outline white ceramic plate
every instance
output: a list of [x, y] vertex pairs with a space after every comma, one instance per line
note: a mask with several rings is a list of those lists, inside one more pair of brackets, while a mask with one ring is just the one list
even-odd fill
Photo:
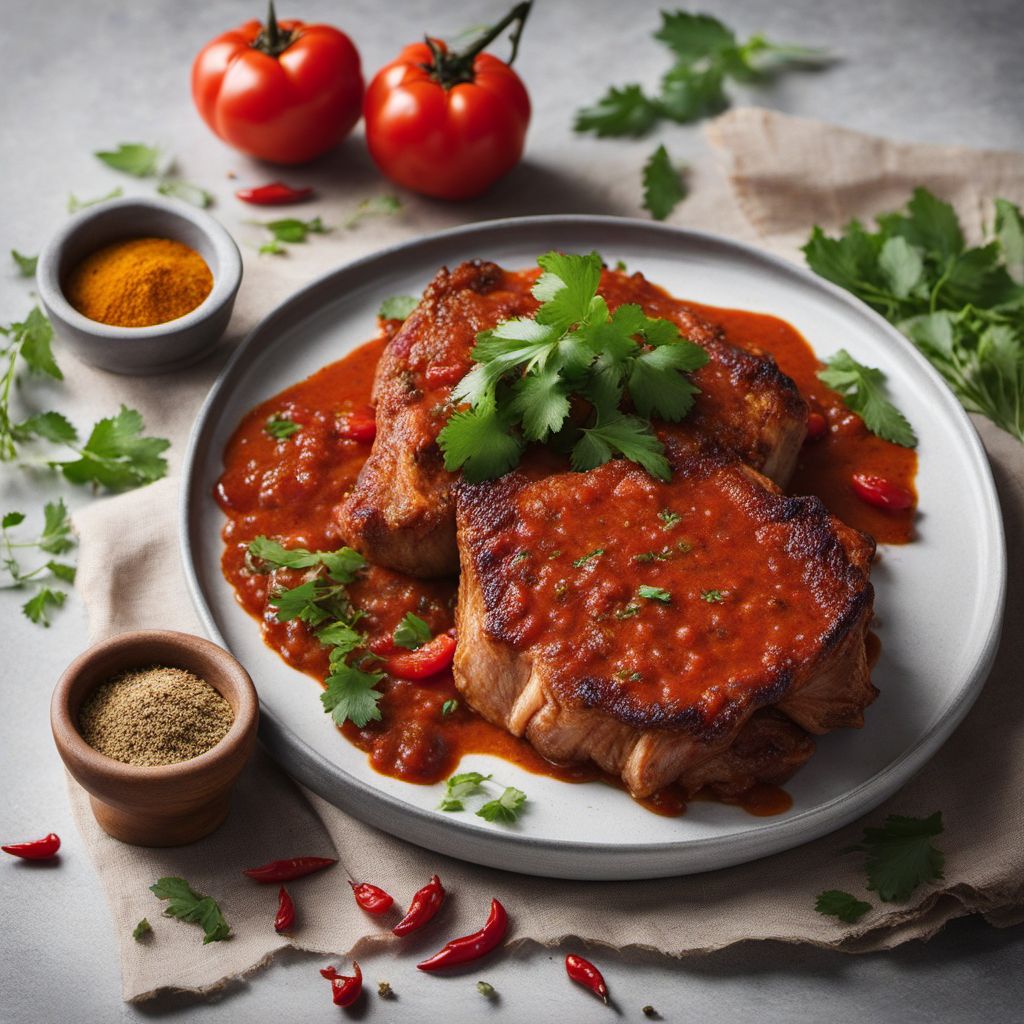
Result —
[[[233, 651], [255, 679], [263, 707], [261, 735], [271, 752], [294, 777], [339, 807], [406, 840], [472, 862], [539, 875], [587, 879], [659, 877], [720, 868], [795, 846], [842, 826], [880, 803], [924, 765], [946, 739], [974, 701], [990, 667], [1001, 621], [1005, 579], [1005, 554], [1000, 513], [987, 461], [967, 416], [927, 362], [881, 318], [851, 296], [808, 272], [733, 241], [641, 221], [566, 215], [482, 223], [406, 243], [336, 270], [308, 286], [273, 312], [250, 334], [214, 386], [196, 423], [185, 465], [181, 510], [182, 555], [196, 606], [211, 637]], [[548, 249], [601, 252], [610, 263], [620, 259], [681, 298], [775, 314], [791, 322], [823, 357], [843, 346], [862, 361], [885, 369], [893, 397], [920, 435], [918, 540], [909, 546], [886, 548], [873, 576], [883, 653], [873, 677], [881, 691], [861, 731], [842, 731], [819, 739], [817, 753], [786, 787], [794, 799], [792, 810], [775, 818], [754, 818], [737, 808], [709, 802], [694, 802], [682, 818], [657, 817], [604, 783], [568, 784], [533, 775], [486, 755], [467, 757], [461, 769], [478, 769], [529, 793], [528, 811], [514, 827], [489, 824], [471, 813], [445, 814], [435, 810], [442, 787], [411, 785], [373, 772], [362, 753], [341, 737], [321, 708], [317, 683], [292, 669], [263, 644], [257, 624], [241, 609], [220, 572], [222, 516], [212, 497], [225, 443], [246, 410], [374, 336], [379, 301], [392, 294], [418, 294], [441, 265], [481, 256], [511, 267], [527, 266]]]

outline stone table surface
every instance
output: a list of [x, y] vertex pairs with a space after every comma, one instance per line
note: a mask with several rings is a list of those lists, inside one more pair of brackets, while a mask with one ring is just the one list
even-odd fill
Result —
[[[562, 977], [561, 951], [526, 948], [483, 971], [502, 997], [488, 1006], [466, 977], [425, 984], [410, 962], [381, 954], [363, 962], [368, 979], [387, 977], [400, 997], [393, 1005], [370, 999], [360, 1016], [376, 1020], [512, 1021], [643, 1020], [641, 1006], [652, 1003], [667, 1021], [845, 1022], [994, 1021], [1017, 1019], [1024, 999], [1024, 929], [994, 930], [977, 918], [954, 922], [928, 943], [912, 943], [887, 953], [853, 956], [779, 944], [749, 944], [680, 962], [657, 957], [600, 957], [620, 1011], [607, 1011]], [[63, 217], [68, 193], [97, 196], [122, 181], [92, 158], [92, 151], [127, 139], [159, 140], [175, 151], [187, 176], [228, 197], [227, 170], [247, 164], [211, 138], [192, 110], [187, 67], [200, 44], [263, 10], [256, 1], [1, 0], [0, 65], [5, 71], [0, 157], [4, 194], [0, 247], [34, 254]], [[134, 1007], [121, 1002], [116, 940], [102, 893], [70, 819], [62, 769], [48, 731], [48, 698], [57, 675], [88, 640], [84, 609], [73, 597], [45, 633], [19, 615], [20, 595], [0, 593], [3, 712], [0, 716], [0, 837], [23, 837], [53, 829], [66, 837], [67, 852], [58, 867], [27, 870], [12, 862], [0, 864], [3, 928], [0, 937], [0, 1022], [178, 1021], [339, 1020], [313, 970], [320, 960], [293, 953], [206, 1003], [175, 995]], [[702, 5], [745, 35], [762, 30], [772, 39], [828, 45], [843, 59], [826, 72], [788, 74], [764, 89], [734, 91], [739, 99], [904, 139], [1024, 149], [1022, 30], [1018, 0], [785, 0], [707, 0]], [[653, 141], [600, 141], [572, 136], [571, 111], [600, 95], [608, 84], [639, 80], [653, 85], [665, 58], [650, 37], [660, 4], [638, 0], [538, 0], [519, 62], [535, 103], [527, 163], [487, 197], [465, 208], [465, 219], [543, 212], [638, 213], [638, 171]], [[339, 24], [354, 36], [370, 73], [425, 30], [444, 35], [501, 16], [504, 0], [458, 5], [429, 0], [389, 1], [279, 3], [280, 13]], [[380, 188], [357, 136], [303, 178], [359, 196]], [[36, 513], [45, 499], [62, 494], [73, 508], [89, 498], [79, 490], [0, 465], [0, 505]], [[0, 323], [18, 319], [28, 308], [32, 288], [9, 269], [0, 271]], [[94, 408], [71, 377], [51, 390], [52, 400], [76, 422], [89, 422], [111, 410]], [[660, 133], [675, 157], [700, 163], [707, 149], [698, 128], [672, 127]], [[287, 272], [303, 280], [301, 258]]]

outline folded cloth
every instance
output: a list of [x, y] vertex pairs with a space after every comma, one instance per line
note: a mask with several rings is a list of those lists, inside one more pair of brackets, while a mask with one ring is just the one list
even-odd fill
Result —
[[[206, 992], [257, 968], [286, 946], [339, 955], [394, 941], [348, 899], [345, 879], [373, 880], [404, 900], [435, 871], [450, 889], [447, 934], [473, 930], [492, 895], [504, 900], [513, 917], [513, 940], [552, 944], [569, 936], [619, 949], [644, 949], [678, 957], [753, 939], [777, 939], [863, 952], [930, 936], [952, 917], [979, 912], [997, 926], [1024, 921], [1024, 713], [1018, 697], [1024, 633], [1006, 629], [991, 677], [969, 716], [930, 764], [895, 797], [869, 817], [875, 823], [887, 814], [944, 812], [945, 880], [918, 889], [907, 904], [879, 904], [856, 925], [844, 926], [813, 911], [814, 896], [827, 888], [863, 893], [862, 860], [836, 853], [859, 838], [864, 822], [772, 858], [712, 873], [657, 881], [581, 883], [530, 878], [465, 864], [409, 845], [348, 816], [290, 781], [264, 754], [254, 758], [239, 782], [229, 820], [216, 834], [188, 848], [155, 850], [128, 847], [102, 834], [91, 815], [85, 793], [69, 778], [70, 795], [77, 821], [107, 894], [121, 944], [123, 997], [139, 1001], [166, 989]], [[758, 110], [741, 108], [712, 122], [708, 133], [725, 173], [708, 161], [697, 170], [702, 192], [676, 210], [678, 222], [711, 230], [727, 228], [794, 258], [812, 223], [830, 227], [902, 204], [915, 184], [924, 184], [953, 201], [970, 232], [979, 233], [982, 213], [997, 194], [1024, 203], [1024, 156], [889, 142], [846, 130]], [[82, 541], [77, 586], [86, 603], [94, 639], [129, 629], [157, 627], [202, 631], [189, 602], [176, 543], [177, 477], [173, 475], [153, 486], [93, 503], [74, 517]], [[178, 875], [219, 900], [235, 936], [197, 952], [196, 930], [162, 918], [148, 886], [163, 875]], [[975, 418], [994, 470], [1003, 508], [1011, 566], [1024, 561], [1024, 447], [983, 419]], [[186, 427], [210, 383], [210, 366], [152, 384], [132, 381], [132, 401], [182, 449]], [[241, 868], [296, 853], [336, 856], [339, 866], [290, 884], [300, 911], [294, 937], [278, 936], [272, 929], [277, 887], [255, 885], [240, 874]], [[1012, 573], [1006, 611], [1008, 624], [1024, 619], [1024, 581]], [[145, 915], [153, 923], [160, 954], [131, 938], [132, 927]], [[124, 382], [95, 373], [89, 386], [121, 399]], [[253, 291], [240, 318], [247, 324], [267, 301], [258, 309]]]

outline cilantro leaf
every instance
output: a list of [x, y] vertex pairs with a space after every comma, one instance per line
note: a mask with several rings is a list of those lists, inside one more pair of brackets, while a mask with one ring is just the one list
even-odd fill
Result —
[[332, 671], [325, 680], [326, 689], [320, 698], [326, 712], [330, 712], [333, 720], [339, 726], [350, 720], [358, 728], [363, 728], [370, 720], [380, 720], [381, 714], [378, 703], [382, 695], [375, 687], [384, 678], [381, 673], [367, 672], [342, 662], [332, 665]]
[[349, 547], [343, 547], [331, 552], [317, 552], [321, 564], [325, 567], [330, 578], [340, 584], [347, 584], [353, 582], [361, 570], [365, 569], [367, 564], [365, 559], [360, 553]]
[[164, 159], [160, 149], [139, 143], [121, 143], [116, 150], [98, 151], [93, 155], [112, 168], [137, 177], [146, 177], [154, 175], [169, 166], [169, 161]]
[[582, 556], [572, 562], [573, 567], [579, 568], [598, 558], [605, 553], [605, 549], [601, 548], [597, 548]]
[[491, 775], [483, 775], [477, 772], [467, 772], [454, 775], [446, 781], [446, 790], [438, 809], [451, 812], [464, 810], [464, 800], [483, 791], [483, 783], [491, 779]]
[[73, 584], [76, 576], [76, 567], [65, 563], [60, 563], [52, 560], [45, 563], [45, 568], [56, 578], [64, 582]]
[[122, 490], [150, 483], [163, 477], [167, 470], [167, 463], [162, 454], [171, 444], [165, 439], [142, 436], [143, 420], [138, 412], [123, 405], [116, 416], [101, 419], [94, 427], [77, 461], [51, 462], [53, 466], [60, 469], [66, 478], [74, 483], [94, 482], [113, 490]]
[[34, 623], [47, 627], [51, 624], [46, 610], [52, 608], [60, 608], [64, 603], [68, 594], [62, 591], [57, 591], [47, 587], [42, 587], [27, 601], [22, 606], [22, 613]]
[[815, 903], [815, 910], [824, 915], [834, 916], [844, 923], [855, 923], [867, 912], [871, 909], [871, 904], [858, 900], [854, 896], [847, 892], [839, 890], [829, 890], [819, 893]]
[[521, 814], [527, 798], [524, 792], [514, 787], [507, 787], [498, 798], [486, 803], [475, 813], [487, 821], [511, 824], [515, 822]]
[[902, 236], [893, 236], [885, 241], [881, 248], [878, 258], [878, 265], [893, 295], [904, 300], [915, 291], [922, 282], [924, 271], [924, 262], [919, 250], [913, 246]]
[[659, 118], [661, 112], [659, 106], [646, 96], [639, 84], [629, 84], [622, 87], [610, 87], [607, 93], [592, 106], [583, 108], [576, 112], [574, 126], [576, 132], [592, 131], [597, 137], [620, 136], [638, 137], [646, 134]]
[[230, 937], [231, 930], [216, 901], [211, 897], [194, 892], [184, 878], [177, 877], [161, 877], [150, 889], [159, 899], [168, 901], [168, 905], [164, 912], [164, 916], [200, 925], [204, 932], [203, 944], [217, 941], [222, 941]]
[[461, 411], [452, 416], [437, 438], [444, 456], [445, 468], [451, 471], [462, 469], [464, 477], [472, 483], [501, 476], [517, 464], [523, 448], [522, 442], [510, 433], [504, 419], [496, 409], [494, 399], [489, 399], [480, 403], [477, 408]]
[[83, 209], [88, 208], [113, 199], [121, 197], [124, 193], [122, 188], [118, 186], [105, 195], [90, 199], [83, 200], [79, 200], [73, 193], [68, 195], [67, 208], [68, 213], [75, 213]]
[[725, 73], [721, 66], [714, 64], [698, 69], [684, 65], [677, 65], [662, 77], [659, 108], [663, 115], [678, 123], [687, 124], [718, 113], [727, 107], [729, 101], [724, 89]]
[[18, 268], [20, 276], [27, 277], [33, 277], [36, 271], [38, 256], [26, 256], [20, 253], [16, 250], [12, 248], [11, 255], [13, 260]]
[[402, 203], [398, 196], [390, 194], [385, 194], [364, 199], [360, 202], [353, 213], [348, 217], [343, 226], [347, 229], [353, 228], [368, 216], [391, 215], [398, 212], [402, 208]]
[[[310, 234], [322, 234], [332, 230], [324, 225], [320, 217], [307, 221], [295, 218], [282, 218], [261, 224], [271, 233], [274, 242], [295, 243], [304, 243]], [[260, 251], [277, 252], [284, 251], [279, 248], [271, 248], [272, 243], [267, 243]]]
[[411, 612], [407, 612], [393, 633], [394, 644], [409, 650], [417, 650], [432, 639], [432, 633], [426, 622]]
[[582, 471], [594, 468], [610, 460], [616, 452], [641, 465], [655, 478], [666, 481], [671, 478], [671, 470], [661, 443], [653, 433], [648, 423], [634, 416], [623, 414], [615, 414], [603, 423], [582, 430], [582, 436], [572, 449], [571, 462], [575, 470]]
[[961, 253], [965, 247], [964, 238], [955, 212], [950, 204], [940, 199], [922, 187], [918, 187], [914, 191], [904, 214], [899, 212], [886, 214], [877, 219], [886, 234], [902, 237], [911, 244], [924, 250], [933, 252], [944, 261]]
[[737, 45], [734, 32], [717, 19], [707, 14], [696, 14], [678, 10], [674, 12], [661, 11], [662, 25], [653, 37], [666, 44], [680, 61], [692, 62]]
[[551, 251], [539, 257], [537, 261], [543, 272], [533, 286], [532, 293], [542, 304], [536, 315], [537, 323], [553, 326], [564, 331], [574, 324], [586, 322], [603, 307], [606, 315], [608, 310], [603, 301], [596, 293], [600, 282], [602, 261], [596, 250], [584, 256]]
[[819, 371], [817, 375], [820, 380], [842, 396], [847, 407], [862, 417], [868, 430], [880, 437], [905, 447], [916, 447], [917, 439], [912, 427], [900, 411], [885, 397], [883, 390], [885, 375], [878, 369], [864, 366], [842, 349], [827, 360], [826, 369]]
[[378, 311], [378, 317], [385, 320], [392, 319], [405, 321], [420, 302], [415, 296], [403, 295], [394, 295], [383, 300]]
[[637, 411], [643, 417], [656, 417], [673, 422], [680, 422], [692, 408], [695, 396], [701, 391], [685, 374], [699, 368], [708, 362], [708, 354], [699, 346], [687, 341], [676, 344], [664, 344], [639, 354], [633, 362], [629, 378], [629, 393]]
[[152, 927], [145, 917], [140, 920], [132, 931], [131, 935], [135, 941], [140, 942], [152, 935]]
[[656, 220], [664, 220], [686, 194], [679, 171], [673, 166], [664, 145], [659, 145], [644, 166], [643, 175], [644, 196], [643, 205]]
[[944, 855], [930, 841], [943, 832], [942, 813], [936, 812], [926, 818], [892, 815], [887, 817], [882, 827], [869, 827], [864, 829], [862, 842], [848, 849], [863, 852], [867, 855], [866, 866], [869, 889], [877, 892], [882, 901], [906, 901], [919, 884], [943, 879]]
[[458, 709], [459, 705], [459, 701], [455, 699], [451, 698], [444, 701], [441, 708], [441, 716], [442, 720], [448, 717]]
[[323, 585], [319, 580], [313, 579], [292, 588], [279, 590], [271, 594], [268, 599], [268, 604], [277, 609], [276, 617], [279, 622], [287, 622], [297, 618], [311, 625], [318, 625], [331, 617], [327, 611], [319, 607], [318, 602], [324, 596]]
[[34, 306], [24, 321], [12, 324], [4, 331], [13, 338], [14, 345], [19, 347], [21, 357], [31, 370], [44, 374], [61, 381], [63, 376], [53, 357], [51, 346], [53, 338], [53, 329], [51, 323], [38, 306]]
[[69, 444], [75, 442], [78, 438], [77, 430], [62, 414], [50, 411], [36, 414], [18, 424], [12, 426], [11, 431], [15, 439], [19, 441], [27, 440], [32, 437], [39, 437], [57, 443]]
[[332, 647], [331, 656], [335, 660], [346, 655], [359, 647], [364, 643], [366, 638], [364, 634], [355, 629], [351, 622], [341, 620], [337, 620], [317, 631], [316, 637], [322, 644]]
[[260, 534], [248, 543], [248, 554], [258, 562], [274, 568], [308, 568], [320, 563], [320, 554], [301, 547], [287, 549], [278, 542]]
[[264, 428], [267, 433], [272, 437], [278, 440], [286, 440], [301, 429], [299, 425], [287, 417], [280, 414], [275, 414], [266, 421]]
[[26, 517], [24, 513], [12, 511], [4, 514], [0, 523], [0, 528], [5, 529], [11, 528], [20, 524], [25, 521]]
[[199, 208], [209, 208], [215, 200], [213, 194], [200, 186], [178, 179], [166, 179], [157, 186], [157, 192], [162, 195], [180, 199]]
[[44, 524], [43, 531], [37, 543], [40, 550], [50, 554], [64, 554], [75, 545], [72, 538], [70, 516], [62, 498], [55, 502], [48, 502], [44, 507]]
[[995, 233], [1001, 247], [1009, 276], [1018, 284], [1024, 283], [1024, 219], [1019, 208], [1005, 199], [997, 198], [995, 202]]
[[651, 600], [666, 604], [671, 603], [672, 599], [670, 592], [661, 588], [641, 584], [638, 588], [637, 593], [640, 598]]

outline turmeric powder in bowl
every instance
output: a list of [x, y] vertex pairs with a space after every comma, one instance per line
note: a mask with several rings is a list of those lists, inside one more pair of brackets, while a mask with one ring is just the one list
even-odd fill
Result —
[[146, 327], [164, 323], [180, 318], [199, 306], [212, 291], [213, 275], [201, 254], [179, 241], [165, 238], [145, 237], [119, 241], [106, 245], [85, 258], [69, 276], [65, 290], [66, 298], [77, 311], [92, 320], [113, 326]]

